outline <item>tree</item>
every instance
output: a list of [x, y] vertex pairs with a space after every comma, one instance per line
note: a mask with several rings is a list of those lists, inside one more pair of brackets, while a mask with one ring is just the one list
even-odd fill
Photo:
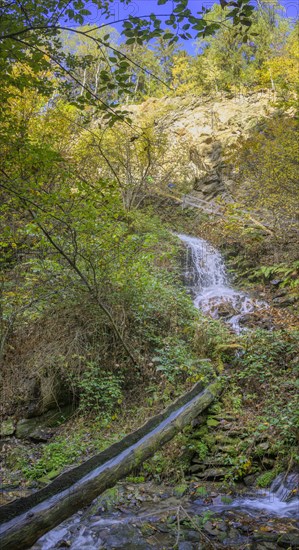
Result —
[[[114, 236], [114, 242], [125, 242], [126, 227], [121, 224], [115, 230], [115, 221], [123, 212], [116, 193], [105, 192], [106, 183], [99, 177], [93, 187], [81, 177], [75, 163], [72, 159], [68, 144], [68, 139], [74, 139], [72, 124], [77, 114], [69, 107], [60, 107], [63, 116], [59, 116], [56, 109], [48, 109], [42, 117], [36, 117], [36, 109], [42, 106], [44, 100], [28, 93], [25, 98], [10, 100], [12, 104], [11, 121], [11, 134], [8, 127], [4, 138], [0, 188], [3, 201], [1, 220], [7, 231], [5, 244], [8, 251], [6, 262], [19, 265], [14, 256], [14, 244], [21, 254], [23, 268], [17, 284], [24, 289], [23, 303], [18, 303], [20, 311], [33, 299], [27, 290], [38, 273], [46, 272], [45, 281], [51, 272], [56, 290], [52, 287], [52, 292], [56, 293], [59, 285], [84, 287], [91, 300], [108, 319], [116, 336], [121, 341], [132, 360], [136, 362], [118, 327], [113, 315], [111, 307], [104, 298], [107, 286], [113, 278], [111, 264], [115, 269], [121, 259], [118, 247], [115, 251], [109, 247], [112, 232]], [[13, 290], [9, 284], [10, 270], [5, 269], [6, 292], [3, 299]], [[51, 284], [47, 288], [46, 294], [51, 294]], [[24, 258], [30, 250], [29, 258], [24, 263]], [[15, 308], [9, 318], [15, 318]], [[109, 259], [108, 248], [114, 258]], [[9, 322], [4, 328], [5, 335]], [[35, 299], [37, 294], [35, 287]]]
[[297, 23], [288, 35], [285, 41], [281, 44], [280, 48], [276, 48], [268, 59], [264, 59], [260, 71], [260, 79], [262, 84], [272, 87], [273, 91], [277, 94], [277, 98], [284, 108], [291, 106], [297, 108], [297, 98], [299, 86], [299, 75], [298, 71], [299, 55], [298, 33], [299, 27]]
[[[69, 31], [63, 31], [61, 37], [63, 50], [71, 55], [76, 55], [78, 65], [76, 68], [76, 73], [79, 82], [74, 86], [75, 94], [73, 90], [74, 97], [84, 95], [85, 91], [85, 86], [89, 89], [96, 95], [101, 90], [101, 97], [105, 102], [113, 99], [117, 99], [118, 90], [115, 82], [112, 80], [100, 90], [100, 82], [104, 75], [106, 70], [110, 71], [109, 56], [113, 56], [113, 49], [117, 48], [117, 44], [119, 39], [119, 33], [111, 27], [91, 31], [88, 26], [77, 27], [78, 32], [76, 33]], [[104, 44], [100, 49], [97, 41], [104, 41], [104, 36], [108, 33], [110, 37], [110, 48]]]
[[[20, 92], [26, 87], [51, 95], [54, 87], [52, 74], [54, 70], [55, 80], [60, 90], [79, 105], [86, 103], [95, 107], [106, 110], [112, 122], [125, 116], [124, 112], [116, 108], [114, 100], [106, 102], [101, 96], [102, 88], [117, 86], [118, 90], [126, 93], [130, 87], [129, 82], [130, 76], [127, 71], [130, 64], [135, 64], [133, 59], [128, 60], [126, 55], [112, 46], [110, 34], [93, 36], [90, 32], [106, 28], [108, 24], [90, 27], [90, 31], [76, 28], [76, 25], [86, 25], [91, 14], [86, 1], [48, 0], [37, 6], [33, 0], [22, 0], [17, 3], [2, 2], [0, 7], [1, 13], [1, 32], [0, 36], [1, 50], [1, 80], [6, 80], [1, 92], [1, 104], [3, 109], [13, 90]], [[161, 20], [153, 13], [146, 17], [130, 17], [123, 22], [123, 34], [128, 45], [135, 44], [141, 45], [155, 38], [164, 37], [171, 45], [181, 39], [191, 39], [190, 30], [196, 31], [198, 36], [212, 33], [219, 28], [219, 23], [209, 23], [204, 19], [205, 9], [195, 17], [188, 6], [188, 0], [158, 0], [158, 4], [171, 4], [172, 8], [165, 22], [167, 30], [163, 27]], [[82, 68], [82, 59], [75, 54], [62, 50], [62, 31], [74, 33], [89, 38], [100, 50], [105, 47], [111, 48], [114, 53], [107, 58], [107, 67], [100, 72], [100, 80], [98, 93], [82, 82], [75, 72], [78, 67]], [[229, 7], [228, 17], [232, 18], [235, 25], [243, 25], [247, 37], [253, 7], [248, 5], [248, 0], [239, 0], [237, 5], [233, 2], [223, 4]], [[92, 0], [91, 4], [97, 8], [100, 17], [107, 18], [111, 16], [111, 1]], [[17, 74], [13, 70], [15, 62], [30, 72], [24, 77], [21, 71]], [[82, 87], [79, 96], [73, 97], [73, 83]], [[88, 56], [84, 56], [83, 68], [87, 68]], [[120, 0], [127, 4], [128, 0]]]
[[253, 132], [248, 140], [244, 140], [242, 147], [238, 150], [236, 163], [238, 167], [238, 185], [236, 198], [252, 211], [258, 211], [262, 219], [267, 220], [269, 224], [274, 230], [278, 240], [287, 241], [298, 233], [298, 221], [297, 206], [299, 198], [299, 191], [297, 174], [298, 170], [299, 147], [298, 136], [298, 123], [293, 117], [285, 116], [277, 116], [270, 120], [260, 124]]
[[194, 58], [188, 55], [186, 51], [182, 51], [175, 55], [172, 70], [172, 80], [176, 95], [183, 95], [186, 93], [192, 93], [198, 90], [198, 83], [196, 77], [196, 73], [194, 69]]
[[80, 172], [86, 175], [86, 179], [90, 181], [92, 171], [96, 178], [100, 177], [108, 181], [115, 182], [122, 198], [123, 208], [128, 211], [138, 208], [157, 194], [167, 193], [169, 183], [175, 182], [178, 193], [184, 193], [188, 187], [188, 174], [190, 170], [189, 162], [190, 162], [188, 147], [178, 150], [173, 148], [169, 137], [161, 126], [157, 127], [155, 123], [155, 118], [160, 115], [148, 106], [147, 113], [134, 118], [134, 127], [129, 129], [121, 123], [117, 123], [110, 129], [89, 128], [83, 131], [74, 148], [80, 159]]
[[225, 19], [226, 13], [216, 3], [207, 16], [207, 20], [221, 21], [221, 25], [214, 35], [198, 41], [200, 52], [197, 61], [201, 76], [199, 80], [200, 85], [204, 75], [204, 85], [207, 90], [230, 90], [234, 88], [260, 86], [265, 83], [265, 77], [262, 78], [262, 72], [267, 71], [267, 84], [272, 82], [269, 70], [269, 60], [282, 50], [290, 30], [290, 22], [278, 15], [273, 6], [268, 4], [261, 4], [252, 17], [251, 37], [249, 41], [244, 42], [242, 36], [236, 34], [233, 23]]

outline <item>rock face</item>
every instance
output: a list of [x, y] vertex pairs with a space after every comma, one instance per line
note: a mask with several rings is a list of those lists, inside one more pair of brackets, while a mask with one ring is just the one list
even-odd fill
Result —
[[234, 176], [233, 169], [227, 162], [232, 146], [237, 143], [240, 137], [246, 137], [260, 119], [268, 115], [273, 109], [270, 104], [271, 97], [269, 92], [246, 95], [220, 94], [212, 99], [194, 96], [182, 97], [166, 97], [161, 99], [151, 98], [142, 104], [129, 107], [132, 113], [138, 115], [150, 113], [156, 113], [155, 123], [157, 127], [163, 128], [169, 137], [169, 147], [174, 150], [183, 149], [188, 149], [189, 164], [188, 171], [190, 188], [197, 192], [199, 198], [209, 200], [220, 194], [228, 197], [234, 185]]

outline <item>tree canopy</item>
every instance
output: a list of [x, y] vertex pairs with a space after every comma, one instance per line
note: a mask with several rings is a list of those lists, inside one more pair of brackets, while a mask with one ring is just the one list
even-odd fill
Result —
[[[1, 18], [0, 50], [1, 62], [1, 80], [6, 80], [1, 92], [1, 105], [5, 105], [7, 98], [17, 90], [21, 93], [28, 85], [49, 96], [57, 86], [68, 98], [80, 105], [87, 103], [107, 111], [112, 120], [124, 116], [121, 111], [116, 111], [115, 96], [111, 102], [107, 96], [103, 98], [101, 92], [116, 89], [120, 92], [127, 92], [131, 87], [129, 67], [138, 63], [114, 45], [109, 30], [108, 22], [112, 15], [113, 2], [109, 1], [94, 0], [90, 3], [83, 0], [67, 1], [49, 0], [38, 5], [32, 0], [23, 0], [15, 3], [2, 1], [0, 6]], [[158, 0], [158, 5], [165, 5], [167, 15], [158, 17], [153, 13], [148, 16], [130, 16], [123, 21], [122, 33], [128, 46], [136, 44], [140, 45], [161, 37], [171, 45], [182, 39], [192, 39], [191, 32], [203, 37], [213, 34], [221, 23], [206, 19], [206, 8], [196, 15], [191, 11], [187, 0]], [[81, 55], [63, 47], [63, 33], [75, 34], [87, 38], [101, 58], [96, 85], [92, 85], [78, 75], [78, 69], [88, 70], [95, 62], [89, 51]], [[253, 9], [248, 0], [240, 0], [228, 2], [222, 0], [221, 5], [228, 10], [226, 16], [234, 22], [236, 32], [243, 32], [243, 40], [247, 42]], [[87, 24], [93, 8], [97, 10], [99, 19], [105, 22], [99, 25], [82, 26]], [[79, 94], [74, 94], [74, 85], [82, 87]], [[122, 4], [129, 5], [131, 0], [121, 0]], [[149, 70], [144, 66], [145, 72]]]

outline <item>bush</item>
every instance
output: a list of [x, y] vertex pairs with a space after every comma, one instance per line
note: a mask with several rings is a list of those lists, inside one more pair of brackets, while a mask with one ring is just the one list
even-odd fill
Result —
[[122, 391], [121, 387], [124, 379], [119, 375], [114, 374], [110, 371], [104, 372], [98, 366], [91, 362], [87, 364], [87, 369], [83, 374], [78, 384], [78, 388], [80, 395], [80, 401], [79, 408], [82, 413], [92, 413], [98, 415], [111, 416], [112, 414], [122, 401]]

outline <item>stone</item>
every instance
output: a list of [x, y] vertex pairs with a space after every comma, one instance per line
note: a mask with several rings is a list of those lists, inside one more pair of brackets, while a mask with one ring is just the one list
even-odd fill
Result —
[[15, 432], [15, 422], [13, 418], [9, 418], [1, 422], [0, 431], [0, 435], [1, 437], [5, 437], [13, 435]]
[[204, 479], [213, 481], [220, 480], [224, 479], [228, 471], [224, 468], [210, 468], [201, 473], [197, 473], [198, 477]]
[[193, 550], [193, 545], [192, 543], [187, 541], [183, 541], [178, 544], [178, 550]]
[[296, 296], [291, 296], [285, 295], [287, 296], [278, 297], [273, 299], [273, 304], [274, 304], [278, 307], [285, 307], [290, 306], [294, 304], [298, 301], [298, 297]]
[[206, 469], [206, 467], [205, 465], [196, 463], [197, 464], [194, 464], [189, 467], [189, 471], [192, 473], [196, 473], [201, 472]]
[[176, 485], [173, 492], [176, 497], [180, 498], [185, 495], [188, 491], [189, 485], [185, 483], [183, 483], [179, 485]]
[[36, 441], [47, 441], [54, 431], [50, 428], [54, 428], [62, 423], [72, 414], [73, 408], [69, 406], [59, 410], [50, 411], [40, 417], [24, 418], [17, 422], [16, 429], [16, 437], [22, 439], [32, 439]]
[[244, 477], [243, 480], [244, 483], [246, 487], [251, 487], [255, 485], [256, 479], [256, 475], [252, 474], [249, 475]]
[[217, 308], [217, 312], [219, 317], [230, 317], [236, 314], [236, 311], [232, 305], [228, 302], [222, 302]]
[[272, 279], [274, 280], [270, 280], [270, 284], [274, 285], [272, 286], [277, 286], [282, 282], [284, 281], [281, 279]]
[[39, 442], [44, 443], [48, 441], [54, 434], [54, 433], [53, 429], [49, 428], [37, 428], [37, 429], [33, 431], [30, 435], [30, 439], [35, 442], [37, 443]]
[[186, 530], [185, 533], [185, 537], [186, 539], [191, 541], [192, 542], [199, 542], [201, 537], [199, 532], [194, 530]]

